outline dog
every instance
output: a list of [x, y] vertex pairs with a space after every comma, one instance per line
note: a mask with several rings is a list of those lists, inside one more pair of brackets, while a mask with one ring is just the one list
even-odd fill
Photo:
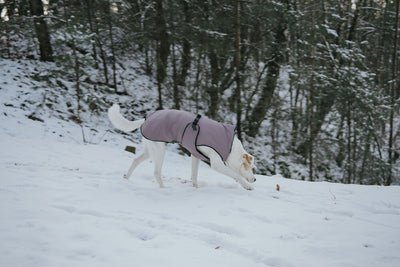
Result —
[[241, 142], [236, 135], [234, 126], [217, 122], [188, 112], [176, 110], [159, 110], [147, 116], [146, 119], [141, 119], [133, 121], [128, 120], [121, 115], [119, 104], [114, 104], [108, 111], [108, 117], [114, 127], [125, 132], [130, 132], [140, 128], [143, 138], [142, 142], [143, 146], [143, 151], [133, 162], [124, 178], [128, 179], [136, 167], [146, 159], [151, 158], [154, 162], [154, 175], [160, 187], [165, 187], [162, 180], [161, 171], [166, 148], [166, 143], [177, 142], [187, 149], [191, 154], [192, 167], [191, 174], [191, 180], [194, 187], [198, 188], [198, 170], [200, 160], [209, 163], [212, 169], [232, 178], [244, 188], [248, 190], [254, 190], [253, 186], [249, 184], [256, 182], [255, 173], [254, 157], [246, 152]]

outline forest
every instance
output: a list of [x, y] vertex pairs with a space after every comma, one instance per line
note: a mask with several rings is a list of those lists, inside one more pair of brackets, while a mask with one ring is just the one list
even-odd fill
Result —
[[[80, 124], [91, 124], [87, 113], [105, 116], [105, 111], [117, 96], [124, 100], [121, 106], [133, 110], [132, 116], [142, 115], [152, 110], [166, 108], [181, 109], [204, 114], [211, 118], [236, 125], [238, 137], [243, 140], [245, 146], [257, 159], [258, 172], [265, 175], [280, 174], [287, 178], [348, 183], [390, 185], [400, 183], [400, 145], [399, 0], [144, 0], [0, 0], [1, 21], [0, 30], [0, 63], [5, 60], [25, 61], [39, 66], [37, 71], [26, 75], [39, 82], [60, 99], [66, 92], [75, 98], [68, 106], [69, 118]], [[149, 77], [151, 87], [131, 83], [140, 77]], [[149, 103], [136, 97], [148, 93], [157, 96]], [[52, 109], [53, 105], [48, 97], [42, 108]]]

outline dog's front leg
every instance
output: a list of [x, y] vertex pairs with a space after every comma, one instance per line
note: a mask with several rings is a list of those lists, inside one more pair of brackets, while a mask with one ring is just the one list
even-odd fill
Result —
[[192, 183], [194, 187], [198, 188], [198, 184], [197, 180], [198, 174], [199, 162], [200, 160], [192, 155], [191, 154], [192, 162], [191, 177]]
[[237, 174], [226, 166], [221, 160], [216, 160], [216, 162], [213, 162], [211, 159], [211, 167], [217, 171], [226, 175], [232, 178], [236, 181], [244, 188], [248, 190], [253, 190], [254, 188], [254, 187], [248, 184], [241, 176]]
[[209, 155], [211, 166], [213, 169], [232, 178], [236, 181], [244, 188], [248, 190], [252, 190], [255, 188], [254, 187], [250, 185], [238, 174], [226, 166], [219, 155], [214, 152]]

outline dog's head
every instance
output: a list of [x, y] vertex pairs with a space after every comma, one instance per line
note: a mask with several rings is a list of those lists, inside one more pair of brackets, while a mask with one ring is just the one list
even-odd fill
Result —
[[243, 153], [242, 156], [241, 161], [241, 165], [239, 171], [242, 176], [245, 177], [248, 182], [252, 183], [256, 181], [256, 179], [254, 175], [256, 173], [255, 169], [256, 170], [254, 163], [254, 157], [247, 153]]

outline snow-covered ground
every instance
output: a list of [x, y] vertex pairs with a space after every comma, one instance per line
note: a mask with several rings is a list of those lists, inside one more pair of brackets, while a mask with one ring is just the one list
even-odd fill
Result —
[[333, 266], [400, 266], [400, 186], [387, 187], [333, 184], [324, 182], [314, 183], [285, 179], [279, 176], [258, 176], [254, 191], [246, 191], [231, 179], [215, 172], [203, 163], [200, 167], [198, 189], [193, 188], [189, 181], [191, 160], [187, 157], [178, 155], [174, 146], [169, 146], [163, 170], [163, 178], [167, 188], [160, 189], [153, 176], [152, 163], [146, 162], [139, 166], [130, 181], [121, 178], [135, 156], [123, 150], [130, 142], [119, 134], [105, 131], [111, 127], [106, 123], [97, 126], [98, 132], [92, 134], [91, 139], [95, 144], [82, 144], [81, 128], [72, 122], [67, 122], [50, 115], [40, 115], [43, 122], [27, 119], [32, 111], [19, 108], [16, 86], [10, 82], [0, 88], [0, 266], [50, 266], [189, 266], [193, 267], [214, 266], [222, 267], [249, 266]]

